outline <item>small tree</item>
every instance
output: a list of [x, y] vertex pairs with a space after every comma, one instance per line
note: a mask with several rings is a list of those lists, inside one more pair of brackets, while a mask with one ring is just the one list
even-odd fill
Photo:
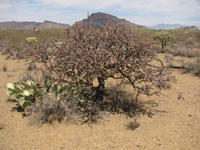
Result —
[[[77, 26], [68, 29], [66, 41], [59, 46], [57, 46], [53, 43], [36, 46], [38, 47], [32, 51], [33, 61], [40, 62], [42, 66], [43, 77], [51, 81], [51, 85], [58, 85], [58, 87], [62, 87], [65, 85], [72, 87], [72, 94], [80, 100], [82, 106], [92, 103], [91, 107], [95, 107], [94, 103], [97, 103], [103, 101], [105, 90], [105, 83], [108, 78], [119, 79], [123, 79], [127, 80], [137, 94], [137, 98], [141, 94], [151, 95], [159, 93], [160, 89], [164, 88], [166, 81], [172, 81], [172, 75], [168, 72], [167, 68], [163, 66], [162, 62], [156, 59], [151, 51], [150, 42], [146, 42], [137, 36], [137, 34], [130, 30], [125, 29], [121, 26], [106, 25], [99, 29], [84, 29]], [[98, 81], [98, 87], [94, 86], [93, 82], [96, 78]], [[137, 103], [137, 100], [133, 103]]]
[[162, 32], [157, 33], [154, 37], [155, 40], [159, 40], [161, 43], [162, 49], [164, 49], [164, 48], [167, 44], [168, 41], [169, 43], [172, 39], [172, 37], [170, 33], [165, 31], [160, 31]]

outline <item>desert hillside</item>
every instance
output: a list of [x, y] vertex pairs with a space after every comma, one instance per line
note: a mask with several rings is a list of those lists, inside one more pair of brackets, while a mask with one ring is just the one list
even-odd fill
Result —
[[[125, 19], [120, 19], [117, 17], [109, 14], [98, 12], [100, 13], [94, 13], [89, 16], [89, 23], [90, 27], [99, 28], [104, 25], [108, 24], [109, 23], [115, 24], [122, 25], [126, 28], [135, 29], [141, 29], [145, 30], [148, 29], [144, 26], [135, 24], [136, 23], [131, 23], [131, 22]], [[77, 24], [77, 23], [82, 25], [82, 27], [87, 27], [88, 25], [88, 20], [86, 19], [82, 19], [84, 20], [74, 23]]]

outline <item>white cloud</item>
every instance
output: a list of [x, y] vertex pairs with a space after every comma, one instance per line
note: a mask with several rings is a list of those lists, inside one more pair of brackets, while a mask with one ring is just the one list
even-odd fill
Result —
[[0, 10], [6, 10], [12, 7], [10, 6], [12, 5], [7, 4], [3, 4], [3, 2], [0, 6]]
[[107, 12], [122, 18], [128, 19], [130, 21], [139, 24], [149, 25], [161, 23], [174, 23], [191, 24], [200, 25], [200, 0], [108, 0], [46, 0], [0, 0], [0, 21], [11, 20], [18, 20], [22, 21], [25, 20], [42, 21], [46, 19], [63, 23], [68, 23], [72, 24], [76, 21], [83, 20], [81, 19], [86, 18], [86, 12]]
[[[44, 20], [48, 20], [57, 22], [62, 23], [72, 24], [77, 21], [78, 21], [87, 16], [87, 14], [79, 11], [75, 11], [70, 10], [70, 11], [63, 9], [65, 10], [59, 9], [63, 7], [54, 8], [52, 7], [40, 6], [42, 5], [35, 3], [37, 4], [31, 3], [31, 4], [27, 1], [23, 0], [19, 0], [18, 2], [11, 0], [4, 1], [5, 4], [6, 1], [9, 6], [8, 9], [0, 9], [0, 22], [7, 21], [32, 21], [43, 22]], [[0, 0], [0, 5], [1, 7], [2, 0]]]
[[[126, 11], [130, 12], [129, 16], [122, 16], [131, 20], [133, 20], [130, 18], [137, 18], [137, 17], [134, 13], [135, 12], [137, 12], [138, 17], [141, 17], [137, 19], [141, 19], [143, 18], [153, 22], [156, 18], [157, 16], [157, 23], [159, 19], [167, 17], [169, 21], [173, 22], [174, 19], [177, 19], [177, 22], [184, 19], [189, 18], [200, 17], [200, 0], [108, 0], [57, 0], [36, 0], [42, 4], [46, 4], [55, 6], [59, 6], [72, 7], [76, 9], [81, 9], [91, 11], [102, 11], [107, 10], [118, 9], [122, 12]], [[141, 21], [145, 23], [145, 20]], [[131, 10], [133, 12], [132, 14], [131, 15]], [[153, 16], [153, 19], [150, 17]]]
[[113, 7], [117, 6], [122, 8], [123, 9], [139, 9], [149, 11], [155, 11], [155, 12], [159, 11], [169, 12], [179, 11], [181, 10], [182, 12], [187, 11], [190, 9], [194, 10], [197, 8], [199, 11], [200, 7], [200, 0], [108, 0], [110, 1], [106, 0], [37, 0], [37, 2], [44, 4], [53, 5], [70, 7], [74, 7], [86, 9], [104, 9], [109, 7]]
[[53, 6], [57, 5], [58, 6], [73, 7], [85, 9], [105, 9], [109, 7], [113, 7], [115, 5], [120, 4], [118, 3], [122, 0], [108, 0], [110, 1], [106, 0], [36, 0], [42, 4], [55, 5]]
[[7, 0], [0, 0], [0, 11], [4, 11], [7, 10], [12, 7], [11, 1], [9, 0], [5, 1]]

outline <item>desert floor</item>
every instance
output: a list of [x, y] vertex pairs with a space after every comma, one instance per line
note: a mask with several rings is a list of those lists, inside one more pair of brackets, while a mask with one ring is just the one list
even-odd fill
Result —
[[[23, 60], [6, 60], [4, 56], [0, 55], [0, 150], [57, 150], [61, 149], [66, 150], [108, 150], [112, 149], [119, 150], [200, 150], [200, 78], [190, 74], [182, 74], [182, 70], [171, 70], [176, 77], [176, 82], [171, 84], [171, 88], [163, 91], [163, 95], [146, 98], [142, 99], [142, 101], [152, 101], [159, 104], [158, 106], [151, 108], [164, 112], [157, 113], [151, 117], [144, 115], [136, 117], [141, 126], [135, 130], [129, 130], [126, 125], [135, 118], [127, 118], [123, 115], [109, 115], [100, 120], [96, 123], [90, 125], [86, 124], [80, 125], [76, 124], [56, 123], [52, 125], [48, 124], [41, 125], [33, 124], [28, 116], [23, 118], [21, 113], [11, 110], [16, 104], [7, 101], [8, 97], [6, 94], [6, 84], [9, 82], [13, 82], [18, 80], [21, 73], [26, 70], [26, 62]], [[2, 69], [4, 64], [6, 64], [8, 69], [5, 73]]]

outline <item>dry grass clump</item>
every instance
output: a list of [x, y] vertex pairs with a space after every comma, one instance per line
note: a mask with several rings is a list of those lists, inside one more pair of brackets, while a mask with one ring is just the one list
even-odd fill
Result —
[[26, 70], [29, 71], [33, 71], [37, 69], [37, 67], [36, 63], [30, 63], [27, 68]]
[[[168, 82], [164, 82], [163, 84], [163, 88], [166, 89], [170, 89], [171, 88], [171, 84]], [[158, 86], [158, 88], [162, 88], [160, 87]]]
[[185, 65], [185, 69], [186, 71], [184, 72], [189, 72], [194, 74], [198, 76], [200, 76], [200, 59], [199, 57], [196, 61], [197, 62], [192, 63], [189, 63]]
[[5, 129], [5, 125], [1, 123], [0, 124], [0, 130], [1, 130]]
[[166, 52], [170, 54], [174, 54], [172, 55], [177, 56], [190, 57], [188, 58], [195, 57], [200, 57], [200, 50], [198, 49], [190, 49], [185, 47], [182, 47], [178, 48], [175, 49], [171, 48], [166, 49]]
[[12, 52], [11, 48], [7, 48], [9, 47], [2, 49], [1, 52], [2, 55], [6, 55], [6, 59], [12, 58], [14, 55], [13, 50]]
[[76, 105], [66, 100], [58, 100], [55, 96], [45, 95], [42, 100], [37, 100], [35, 104], [31, 106], [27, 109], [28, 115], [32, 115], [32, 118], [38, 122], [45, 123], [52, 123], [55, 121], [61, 122], [64, 121], [69, 122], [76, 121], [76, 120], [78, 117], [78, 112]]
[[175, 57], [171, 54], [166, 54], [165, 57], [166, 63], [169, 68], [180, 69], [184, 69], [185, 67], [185, 65], [186, 63], [184, 58], [179, 58]]
[[30, 62], [32, 63], [29, 63], [26, 69], [26, 71], [25, 71], [21, 74], [19, 78], [19, 82], [24, 82], [28, 80], [35, 81], [33, 82], [40, 83], [41, 72], [39, 71], [36, 63]]
[[27, 55], [26, 54], [30, 47], [28, 47], [24, 45], [22, 46], [17, 47], [15, 46], [8, 46], [5, 48], [1, 50], [1, 54], [6, 56], [6, 59], [23, 59], [27, 58]]
[[131, 130], [134, 130], [138, 128], [140, 124], [138, 123], [136, 119], [135, 120], [130, 122], [127, 124], [127, 128]]
[[163, 50], [160, 46], [161, 45], [155, 44], [151, 46], [153, 47], [152, 48], [154, 52], [159, 53], [165, 53], [166, 52], [164, 48]]
[[7, 71], [7, 66], [8, 65], [4, 64], [2, 69], [4, 73], [5, 72]]
[[169, 54], [166, 54], [165, 57], [166, 62], [170, 68], [172, 65], [174, 60], [174, 56]]

